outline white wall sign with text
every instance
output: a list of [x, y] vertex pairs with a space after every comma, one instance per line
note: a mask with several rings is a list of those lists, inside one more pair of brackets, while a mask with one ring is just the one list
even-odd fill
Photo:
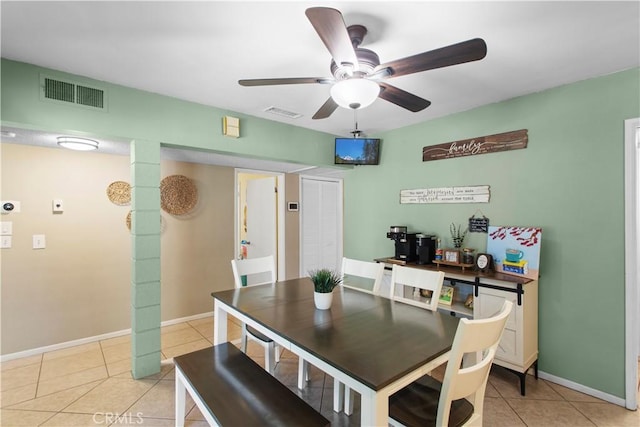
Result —
[[406, 204], [446, 203], [489, 203], [490, 193], [488, 184], [479, 186], [447, 187], [420, 189], [400, 190], [400, 204]]

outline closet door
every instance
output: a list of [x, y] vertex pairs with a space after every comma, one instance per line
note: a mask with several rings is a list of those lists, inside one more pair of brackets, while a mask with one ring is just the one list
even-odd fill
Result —
[[301, 260], [300, 273], [301, 277], [307, 276], [310, 270], [322, 268], [328, 268], [336, 271], [340, 269], [342, 257], [342, 222], [343, 214], [342, 191], [342, 181], [321, 179], [308, 177], [301, 177], [300, 206], [300, 224], [301, 229], [300, 236]]

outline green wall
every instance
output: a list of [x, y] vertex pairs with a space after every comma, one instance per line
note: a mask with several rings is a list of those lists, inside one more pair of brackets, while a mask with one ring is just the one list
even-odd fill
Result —
[[[541, 252], [539, 291], [539, 366], [542, 371], [623, 398], [624, 394], [624, 222], [623, 120], [640, 116], [640, 69], [634, 69], [599, 78], [583, 81], [381, 134], [383, 141], [380, 166], [358, 167], [345, 178], [345, 256], [367, 259], [393, 255], [394, 245], [385, 235], [391, 225], [407, 225], [411, 230], [437, 234], [450, 246], [449, 223], [465, 224], [478, 209], [489, 218], [491, 225], [541, 226], [543, 230]], [[461, 158], [422, 162], [422, 147], [518, 129], [528, 129], [529, 143], [526, 149]], [[455, 204], [399, 205], [399, 192], [403, 189], [490, 184], [491, 198], [487, 204]], [[485, 250], [487, 234], [473, 233], [465, 245]], [[366, 131], [366, 117], [364, 113], [361, 120]]]
[[[494, 104], [379, 135], [383, 140], [381, 165], [372, 167], [361, 166], [348, 173], [344, 182], [345, 206], [345, 256], [369, 259], [393, 254], [393, 243], [384, 236], [390, 225], [407, 225], [413, 230], [439, 234], [447, 243], [449, 223], [465, 223], [479, 208], [492, 225], [535, 225], [543, 228], [539, 310], [540, 370], [618, 397], [624, 398], [624, 313], [623, 120], [640, 116], [640, 69], [634, 69]], [[40, 101], [38, 84], [40, 73], [78, 80], [82, 78], [2, 59], [2, 124], [62, 131], [78, 131], [101, 136], [112, 136], [319, 165], [333, 164], [333, 136], [101, 82], [87, 81], [107, 88], [109, 97], [108, 113]], [[529, 129], [528, 149], [456, 159], [422, 162], [421, 151], [424, 146], [520, 129]], [[490, 204], [420, 205], [399, 205], [399, 190], [459, 185], [491, 185]], [[242, 138], [235, 140], [221, 136], [221, 117], [230, 113], [242, 119]], [[484, 249], [486, 234], [471, 234], [466, 245]], [[366, 110], [360, 118], [366, 132]]]
[[[113, 137], [160, 142], [168, 146], [189, 147], [227, 153], [236, 153], [248, 156], [297, 162], [315, 165], [333, 165], [333, 136], [289, 125], [141, 91], [21, 63], [2, 59], [1, 66], [2, 95], [1, 108], [3, 125], [15, 124], [49, 131], [86, 132], [98, 137]], [[97, 111], [93, 108], [71, 105], [65, 102], [40, 101], [40, 74], [56, 79], [85, 84], [91, 87], [103, 88], [107, 95], [108, 111]], [[222, 118], [225, 114], [241, 118], [241, 139], [230, 138], [222, 135]]]

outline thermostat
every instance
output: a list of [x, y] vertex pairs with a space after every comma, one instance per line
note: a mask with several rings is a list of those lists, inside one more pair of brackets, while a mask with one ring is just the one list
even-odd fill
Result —
[[288, 202], [288, 211], [297, 211], [299, 210], [298, 206], [298, 202]]

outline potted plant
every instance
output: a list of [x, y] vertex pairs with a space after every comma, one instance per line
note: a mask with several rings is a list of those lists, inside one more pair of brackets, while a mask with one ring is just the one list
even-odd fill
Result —
[[453, 222], [450, 227], [450, 232], [452, 237], [453, 243], [455, 248], [461, 248], [465, 238], [468, 231], [468, 228], [463, 231], [465, 232], [461, 232], [461, 226], [462, 225], [458, 224], [457, 228]]
[[342, 282], [342, 278], [337, 272], [324, 268], [310, 271], [309, 275], [314, 285], [314, 302], [317, 309], [329, 309], [332, 301], [332, 290]]

